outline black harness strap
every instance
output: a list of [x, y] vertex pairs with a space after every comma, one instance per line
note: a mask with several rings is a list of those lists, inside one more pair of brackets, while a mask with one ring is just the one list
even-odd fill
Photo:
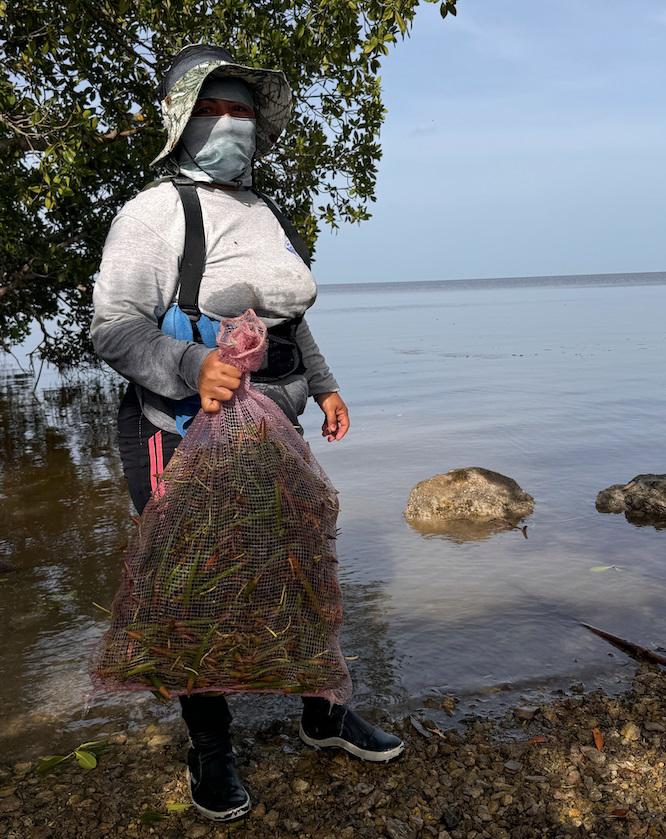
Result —
[[196, 190], [195, 182], [187, 178], [176, 177], [173, 181], [181, 200], [185, 217], [185, 241], [179, 276], [179, 288], [178, 305], [187, 315], [192, 322], [196, 323], [201, 314], [198, 304], [199, 290], [205, 266], [206, 254], [204, 228], [200, 202]]
[[[205, 267], [206, 256], [205, 237], [201, 205], [196, 189], [196, 182], [186, 177], [176, 176], [172, 181], [180, 196], [185, 218], [185, 240], [179, 275], [178, 307], [186, 313], [192, 324], [194, 340], [202, 343], [196, 323], [201, 315], [198, 303], [200, 287]], [[305, 370], [300, 349], [294, 339], [294, 331], [303, 319], [301, 315], [269, 328], [267, 336], [269, 367], [279, 368], [280, 364], [289, 366], [289, 361], [295, 350], [298, 362], [292, 371], [301, 373]], [[298, 256], [310, 268], [310, 254], [306, 244], [293, 225], [267, 197], [253, 188], [252, 192], [264, 201], [281, 225]], [[267, 373], [263, 375], [254, 372], [252, 379], [259, 381], [271, 381], [274, 377]]]
[[311, 263], [311, 259], [309, 250], [306, 244], [292, 223], [285, 217], [272, 200], [262, 193], [255, 189], [251, 191], [264, 201], [281, 225], [285, 233], [298, 255], [310, 269]]

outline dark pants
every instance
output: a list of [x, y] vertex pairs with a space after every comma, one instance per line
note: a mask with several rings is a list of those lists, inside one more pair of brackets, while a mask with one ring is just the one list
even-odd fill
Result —
[[[159, 477], [182, 439], [180, 435], [161, 430], [155, 426], [143, 415], [133, 386], [129, 385], [120, 405], [118, 416], [119, 448], [124, 474], [127, 481], [130, 496], [138, 513], [141, 514], [158, 482]], [[179, 697], [183, 716], [190, 732], [222, 730], [228, 728], [231, 716], [225, 697], [221, 695], [194, 694], [196, 695]], [[318, 698], [303, 697], [303, 704], [311, 710], [328, 707], [328, 703]]]

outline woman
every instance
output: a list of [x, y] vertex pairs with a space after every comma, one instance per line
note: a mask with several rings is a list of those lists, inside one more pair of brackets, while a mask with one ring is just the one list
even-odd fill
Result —
[[[158, 485], [159, 477], [198, 408], [215, 413], [232, 397], [241, 380], [235, 367], [219, 362], [211, 337], [219, 320], [253, 308], [270, 329], [273, 337], [263, 365], [252, 383], [277, 402], [302, 434], [298, 416], [304, 412], [308, 396], [313, 396], [325, 415], [322, 432], [329, 442], [343, 439], [349, 427], [348, 409], [302, 315], [316, 299], [316, 288], [302, 240], [273, 204], [253, 190], [253, 163], [271, 149], [289, 120], [292, 93], [282, 72], [239, 66], [227, 51], [217, 46], [192, 45], [177, 53], [159, 89], [168, 142], [152, 164], [164, 164], [172, 175], [151, 184], [119, 210], [108, 235], [94, 292], [94, 316], [91, 331], [96, 353], [130, 382], [119, 411], [119, 447], [130, 494], [139, 514]], [[187, 760], [190, 791], [195, 806], [204, 815], [224, 822], [249, 812], [251, 800], [236, 772], [229, 731], [230, 713], [223, 695], [204, 694], [179, 697], [191, 742]], [[305, 696], [299, 734], [309, 746], [338, 746], [361, 758], [377, 762], [393, 759], [405, 748], [401, 740], [364, 721], [348, 707]]]

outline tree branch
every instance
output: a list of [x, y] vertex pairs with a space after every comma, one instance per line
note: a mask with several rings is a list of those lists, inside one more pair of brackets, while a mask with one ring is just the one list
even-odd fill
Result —
[[[0, 151], [11, 149], [19, 149], [25, 152], [45, 151], [54, 142], [44, 135], [31, 136], [22, 133], [10, 138], [0, 138]], [[144, 122], [139, 126], [121, 131], [115, 130], [95, 136], [95, 141], [101, 143], [106, 143], [113, 142], [119, 139], [126, 139], [142, 131], [150, 123]], [[0, 121], [6, 122], [4, 118], [0, 114]]]

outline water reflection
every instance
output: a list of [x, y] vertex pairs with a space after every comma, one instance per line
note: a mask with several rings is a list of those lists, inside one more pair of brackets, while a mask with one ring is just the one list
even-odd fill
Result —
[[484, 541], [495, 535], [515, 529], [526, 537], [527, 533], [527, 526], [518, 526], [519, 518], [514, 522], [507, 520], [496, 519], [482, 520], [449, 519], [438, 521], [434, 520], [424, 521], [408, 520], [408, 524], [423, 536], [427, 538], [442, 537], [459, 544], [471, 541]]
[[7, 718], [2, 727], [2, 737], [30, 736], [30, 730], [80, 713], [83, 694], [87, 687], [86, 664], [90, 640], [96, 633], [98, 619], [93, 600], [107, 597], [115, 587], [119, 570], [116, 557], [129, 520], [129, 505], [124, 494], [122, 473], [114, 448], [113, 408], [118, 398], [118, 382], [102, 378], [33, 392], [34, 380], [30, 375], [6, 371], [0, 381], [0, 491], [3, 501], [0, 510], [0, 557], [14, 567], [14, 572], [0, 577], [0, 632], [4, 640], [0, 701]]
[[648, 514], [635, 511], [628, 511], [624, 513], [625, 520], [630, 524], [639, 528], [646, 527], [651, 528], [657, 531], [666, 530], [666, 520], [662, 517], [654, 517]]

